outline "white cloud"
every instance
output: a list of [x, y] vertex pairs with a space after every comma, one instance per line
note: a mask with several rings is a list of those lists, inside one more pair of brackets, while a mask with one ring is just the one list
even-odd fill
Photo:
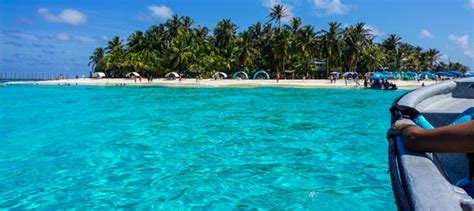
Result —
[[326, 13], [322, 15], [333, 15], [331, 14], [340, 15], [347, 14], [351, 8], [351, 5], [345, 4], [340, 1], [342, 0], [313, 0], [315, 6], [317, 10], [324, 10], [325, 12]]
[[56, 39], [60, 41], [67, 41], [71, 40], [71, 36], [69, 34], [62, 32], [61, 33], [57, 33], [55, 36]]
[[63, 32], [61, 32], [54, 35], [54, 39], [58, 40], [59, 41], [76, 41], [84, 43], [85, 42], [92, 42], [99, 41], [99, 38], [95, 38], [86, 36], [76, 35], [71, 35], [67, 33]]
[[164, 19], [168, 19], [172, 17], [174, 13], [173, 12], [170, 8], [164, 5], [150, 5], [149, 7], [148, 5], [148, 9], [151, 13], [151, 16], [154, 18]]
[[426, 29], [422, 29], [420, 33], [420, 36], [423, 38], [434, 38], [434, 36], [431, 32]]
[[474, 59], [474, 47], [470, 45], [469, 41], [469, 37], [467, 34], [458, 36], [453, 34], [450, 34], [448, 37], [449, 40], [453, 42], [457, 45], [463, 50], [464, 54], [472, 59]]
[[471, 9], [474, 9], [474, 0], [469, 0], [468, 4], [467, 2], [467, 7]]
[[280, 0], [264, 0], [262, 4], [262, 5], [270, 10], [275, 5], [279, 4], [283, 5], [286, 10], [287, 16], [281, 19], [281, 21], [285, 23], [289, 23], [292, 18], [294, 17], [293, 8], [292, 6], [286, 3], [284, 3]]
[[84, 14], [76, 10], [71, 9], [67, 9], [63, 10], [58, 14], [57, 15], [50, 13], [48, 9], [46, 8], [41, 8], [36, 12], [47, 21], [49, 22], [56, 23], [64, 23], [74, 25], [78, 25], [85, 24], [87, 21], [87, 16]]
[[440, 54], [442, 55], [438, 58], [442, 61], [448, 61], [449, 63], [449, 56], [445, 54]]
[[384, 35], [384, 33], [379, 30], [379, 29], [374, 26], [369, 25], [365, 25], [364, 28], [370, 30], [373, 35], [378, 36]]

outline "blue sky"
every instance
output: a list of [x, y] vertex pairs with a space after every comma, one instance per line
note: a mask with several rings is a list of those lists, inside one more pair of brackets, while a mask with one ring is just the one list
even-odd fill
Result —
[[41, 1], [35, 0], [0, 0], [0, 72], [6, 73], [69, 74], [88, 74], [90, 69], [87, 65], [89, 56], [94, 48], [105, 45], [106, 40], [117, 34], [124, 39], [134, 30], [146, 30], [150, 25], [164, 22], [171, 14], [187, 15], [193, 18], [196, 25], [211, 27], [218, 21], [224, 18], [229, 18], [239, 26], [241, 31], [257, 21], [267, 21], [269, 8], [273, 4], [282, 3], [289, 7], [290, 15], [301, 17], [304, 23], [314, 25], [317, 30], [326, 28], [329, 21], [337, 21], [345, 25], [363, 21], [376, 33], [378, 42], [392, 32], [398, 34], [407, 42], [426, 48], [438, 48], [443, 55], [442, 59], [462, 62], [474, 70], [474, 0], [157, 0], [153, 1], [143, 0], [126, 1], [122, 0], [99, 1], [95, 0], [68, 1], [50, 0]]

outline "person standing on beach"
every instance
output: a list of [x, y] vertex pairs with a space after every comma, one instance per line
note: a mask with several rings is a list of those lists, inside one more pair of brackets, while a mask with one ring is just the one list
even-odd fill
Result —
[[357, 71], [354, 71], [353, 75], [353, 79], [355, 82], [357, 87], [360, 86], [358, 79], [358, 75], [359, 76]]
[[278, 72], [276, 72], [276, 81], [278, 84], [280, 77], [280, 73]]

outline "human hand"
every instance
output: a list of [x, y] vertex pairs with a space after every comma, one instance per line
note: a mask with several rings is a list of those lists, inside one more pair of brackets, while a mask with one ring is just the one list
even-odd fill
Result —
[[393, 137], [401, 135], [403, 135], [404, 131], [409, 128], [412, 127], [416, 127], [416, 125], [410, 124], [399, 124], [394, 126], [387, 131], [387, 137]]

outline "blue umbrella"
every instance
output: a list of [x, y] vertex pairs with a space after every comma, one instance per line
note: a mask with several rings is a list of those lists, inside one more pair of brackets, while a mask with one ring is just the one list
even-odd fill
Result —
[[383, 74], [379, 74], [375, 73], [373, 77], [370, 77], [374, 80], [378, 80], [385, 79], [389, 78], [385, 75]]
[[452, 71], [447, 72], [453, 76], [458, 77], [463, 75], [463, 73], [459, 71], [454, 70], [450, 70]]
[[407, 74], [405, 75], [412, 76], [417, 76], [417, 73], [415, 72], [409, 71], [405, 73]]

